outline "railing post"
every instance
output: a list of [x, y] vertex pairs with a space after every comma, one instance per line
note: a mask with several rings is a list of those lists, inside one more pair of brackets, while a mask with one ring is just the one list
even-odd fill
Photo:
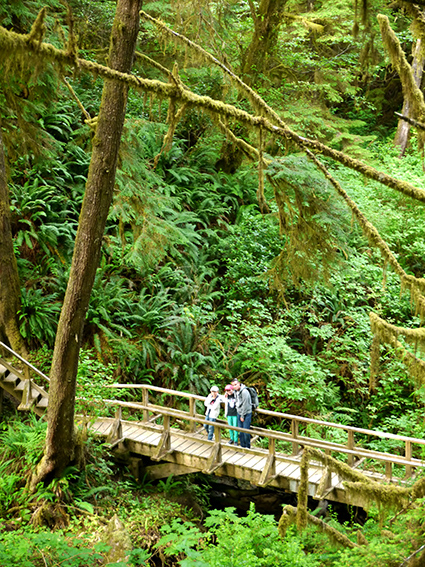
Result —
[[[348, 437], [347, 448], [350, 450], [354, 450], [355, 442], [354, 437], [354, 433], [352, 430], [348, 430]], [[347, 463], [351, 468], [354, 464], [354, 455], [352, 454], [347, 454]]]
[[221, 444], [221, 428], [217, 427], [215, 427], [214, 430], [214, 437], [215, 443], [217, 443]]
[[[189, 399], [189, 411], [190, 417], [195, 418], [196, 402], [195, 398], [191, 397]], [[196, 424], [195, 421], [190, 421], [189, 426], [189, 430], [191, 433], [195, 431]]]
[[170, 415], [166, 414], [163, 417], [163, 430], [169, 433], [170, 429]]
[[[292, 437], [297, 440], [299, 433], [299, 423], [296, 419], [292, 419], [291, 424], [291, 429]], [[298, 455], [300, 451], [299, 444], [300, 443], [292, 442], [292, 454], [294, 455]]]
[[[149, 395], [148, 390], [145, 386], [142, 391], [142, 402], [145, 407], [147, 407], [149, 402]], [[143, 421], [147, 422], [149, 417], [149, 413], [148, 409], [143, 409]]]
[[206, 474], [211, 474], [223, 465], [222, 457], [221, 434], [221, 428], [216, 426], [214, 428], [214, 440], [215, 442], [213, 446], [209, 457], [207, 463], [206, 468], [202, 471]]
[[275, 438], [268, 438], [269, 447], [268, 448], [268, 455], [267, 460], [259, 479], [258, 486], [264, 486], [274, 478], [276, 474], [275, 461]]
[[385, 475], [387, 480], [390, 481], [392, 478], [392, 463], [390, 462], [386, 462], [385, 465]]
[[151, 456], [152, 460], [158, 461], [168, 454], [172, 452], [171, 444], [170, 425], [170, 416], [164, 413], [163, 418], [163, 431], [154, 455]]
[[[410, 461], [412, 457], [412, 448], [411, 441], [406, 441], [405, 444], [405, 458]], [[412, 475], [412, 466], [408, 465], [406, 465], [406, 478], [410, 478]]]
[[115, 412], [115, 419], [112, 425], [109, 433], [107, 438], [107, 442], [113, 447], [119, 443], [123, 442], [123, 436], [121, 418], [122, 420], [122, 409], [120, 405]]

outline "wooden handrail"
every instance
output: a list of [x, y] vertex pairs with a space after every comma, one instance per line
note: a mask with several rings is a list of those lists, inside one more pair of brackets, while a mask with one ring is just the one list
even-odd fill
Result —
[[[0, 341], [0, 346], [6, 350], [16, 358], [28, 368], [35, 372], [38, 376], [42, 378], [48, 382], [50, 382], [49, 378], [43, 373], [26, 360], [12, 349]], [[1, 361], [1, 356], [0, 359]]]
[[[325, 421], [279, 412], [257, 408], [256, 413], [269, 416], [282, 418], [299, 422], [333, 428], [355, 433], [406, 442], [411, 442], [417, 444], [425, 445], [425, 439], [414, 438], [406, 436], [373, 430], [366, 429]], [[110, 388], [143, 388], [172, 395], [188, 398], [192, 398], [203, 401], [207, 398], [204, 396], [172, 390], [146, 384], [137, 384], [131, 385], [113, 384], [105, 387]]]
[[[297, 445], [318, 448], [323, 450], [327, 453], [334, 452], [344, 453], [354, 461], [354, 457], [361, 457], [378, 460], [384, 463], [390, 463], [405, 466], [407, 475], [411, 473], [411, 467], [425, 468], [425, 462], [411, 457], [411, 452], [404, 457], [358, 447], [354, 449], [346, 445], [330, 442], [325, 440], [315, 439], [298, 435], [295, 437]], [[173, 417], [183, 419], [190, 422], [195, 422], [204, 425], [211, 425], [211, 421], [207, 421], [203, 415], [197, 415], [193, 417], [187, 411], [166, 408], [153, 404], [146, 405], [135, 402], [127, 402], [119, 400], [102, 399], [104, 403], [111, 405], [115, 404], [123, 407], [127, 407], [140, 410], [144, 413], [150, 411], [159, 414], [158, 417], [163, 416]], [[294, 444], [294, 437], [293, 433], [287, 433], [255, 427], [255, 434], [261, 437], [271, 440], [278, 440], [288, 442]], [[246, 433], [246, 429], [230, 426], [224, 420], [217, 420], [212, 426], [222, 429], [231, 430]], [[91, 404], [95, 405], [97, 401], [85, 400]]]

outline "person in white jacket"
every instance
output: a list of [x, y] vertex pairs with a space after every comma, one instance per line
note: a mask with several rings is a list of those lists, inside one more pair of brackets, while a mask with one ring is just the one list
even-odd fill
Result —
[[[216, 421], [220, 411], [220, 405], [223, 401], [223, 397], [219, 395], [219, 388], [216, 386], [212, 386], [209, 394], [205, 400], [204, 404], [206, 408], [206, 412], [205, 416], [207, 421], [215, 422]], [[208, 434], [208, 440], [213, 440], [214, 432], [214, 426], [210, 425], [204, 425], [205, 428]]]

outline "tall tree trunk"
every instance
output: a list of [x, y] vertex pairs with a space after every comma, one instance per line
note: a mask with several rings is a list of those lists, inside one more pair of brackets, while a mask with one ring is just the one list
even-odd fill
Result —
[[19, 331], [18, 320], [17, 318], [20, 307], [20, 286], [16, 258], [14, 253], [11, 226], [11, 217], [4, 150], [1, 126], [0, 128], [0, 339], [9, 343], [12, 348], [22, 354], [26, 355], [26, 347]]
[[[400, 153], [399, 158], [403, 157], [409, 142], [411, 125], [409, 123], [403, 120], [399, 120], [397, 130], [394, 141], [394, 145], [400, 146]], [[412, 64], [412, 71], [416, 85], [420, 88], [424, 66], [424, 59], [421, 53], [421, 39], [418, 39], [416, 43], [413, 61]], [[411, 106], [409, 100], [405, 99], [403, 104], [402, 113], [404, 116], [411, 117]]]
[[[104, 84], [85, 193], [78, 226], [69, 280], [59, 322], [54, 349], [50, 379], [48, 414], [48, 427], [44, 455], [31, 482], [31, 489], [40, 481], [48, 482], [62, 471], [72, 459], [75, 447], [74, 432], [74, 409], [78, 360], [85, 318], [100, 256], [103, 234], [113, 194], [118, 155], [127, 102], [128, 86], [117, 81], [106, 80]], [[139, 27], [139, 16], [142, 0], [118, 0], [111, 36], [109, 58], [109, 67], [122, 72], [131, 72]]]
[[241, 74], [243, 79], [247, 84], [252, 85], [256, 78], [265, 71], [265, 64], [271, 48], [277, 37], [280, 26], [282, 22], [282, 13], [287, 0], [261, 0], [257, 10], [256, 10], [252, 0], [249, 3], [254, 24], [254, 32], [250, 44], [243, 57]]

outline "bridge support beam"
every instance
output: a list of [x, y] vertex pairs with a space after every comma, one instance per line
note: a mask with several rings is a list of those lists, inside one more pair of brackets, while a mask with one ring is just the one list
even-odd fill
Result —
[[203, 471], [204, 474], [212, 474], [216, 470], [223, 465], [222, 457], [221, 434], [221, 429], [216, 427], [214, 433], [215, 437], [215, 442], [212, 448], [211, 453], [208, 459], [206, 468]]
[[153, 480], [159, 480], [157, 479], [167, 478], [172, 475], [177, 476], [184, 475], [192, 473], [199, 472], [199, 468], [189, 467], [187, 466], [169, 462], [170, 463], [163, 463], [156, 465], [149, 466], [144, 468], [143, 471], [148, 474], [149, 478]]
[[121, 407], [116, 410], [115, 416], [115, 420], [112, 425], [111, 429], [109, 433], [106, 441], [110, 446], [110, 448], [114, 447], [120, 443], [124, 441], [122, 429], [122, 425], [121, 420], [122, 416]]
[[316, 490], [314, 497], [315, 498], [320, 500], [326, 497], [331, 491], [333, 487], [332, 488], [331, 472], [327, 465], [324, 469], [323, 473]]
[[23, 381], [23, 387], [21, 403], [19, 405], [17, 409], [21, 411], [28, 411], [34, 403], [36, 398], [32, 397], [32, 386], [31, 379], [27, 379]]
[[170, 415], [164, 415], [163, 428], [164, 428], [155, 453], [151, 458], [152, 460], [157, 461], [161, 460], [167, 455], [173, 451], [171, 448], [170, 423]]
[[276, 477], [275, 456], [275, 439], [270, 437], [269, 442], [269, 453], [267, 458], [266, 463], [259, 479], [258, 486], [264, 487]]

